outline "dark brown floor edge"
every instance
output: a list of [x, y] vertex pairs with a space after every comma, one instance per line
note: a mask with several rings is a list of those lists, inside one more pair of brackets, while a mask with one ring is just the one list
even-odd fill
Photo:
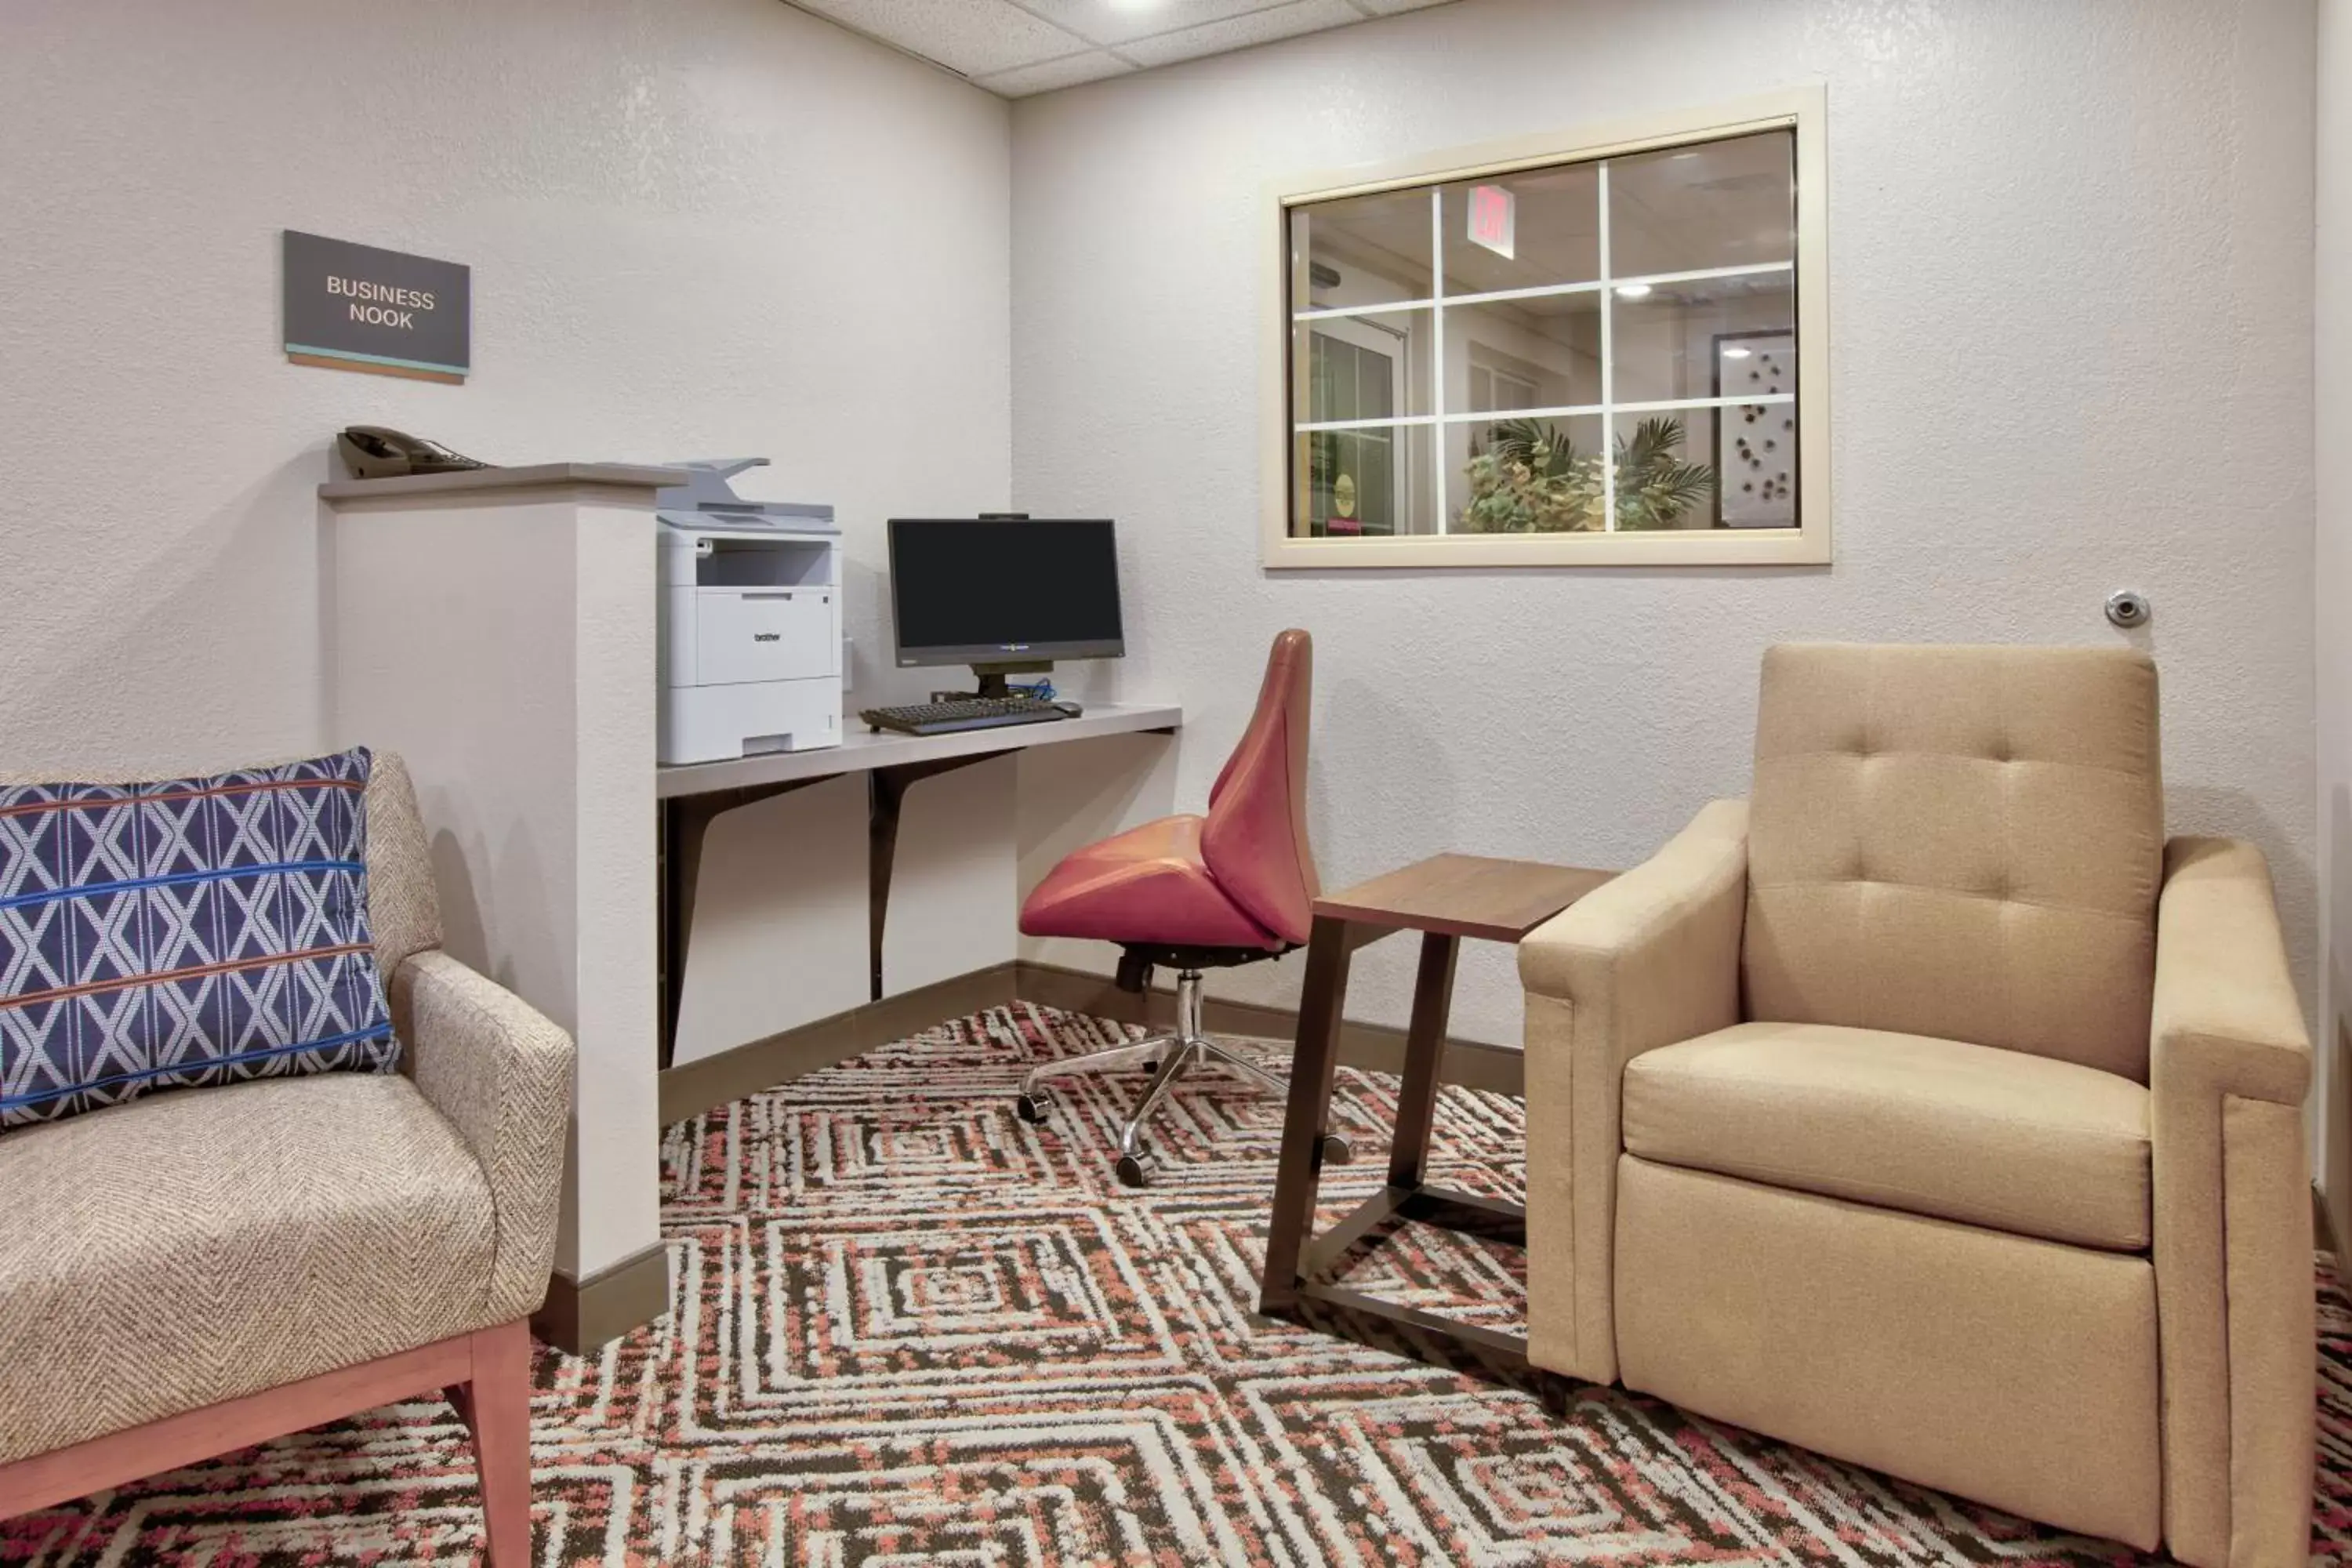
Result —
[[[1118, 990], [1108, 977], [1024, 960], [1016, 966], [1015, 984], [1020, 999], [1127, 1023], [1165, 1026], [1173, 1023], [1173, 993], [1155, 988], [1148, 999]], [[1440, 1070], [1441, 1081], [1474, 1089], [1515, 1095], [1524, 1093], [1521, 1057], [1517, 1050], [1476, 1041], [1448, 1039]], [[1204, 1012], [1211, 1031], [1246, 1037], [1288, 1040], [1296, 1036], [1298, 1019], [1295, 1009], [1220, 999], [1214, 994], [1213, 976]], [[1391, 1073], [1402, 1072], [1406, 1035], [1400, 1027], [1346, 1020], [1340, 1025], [1339, 1062], [1348, 1067]]]
[[669, 1310], [667, 1247], [657, 1244], [585, 1280], [576, 1281], [560, 1273], [551, 1276], [549, 1291], [541, 1310], [530, 1317], [532, 1332], [541, 1340], [572, 1355], [590, 1353], [604, 1343], [653, 1321]]
[[[1167, 1025], [1172, 1021], [1172, 992], [1155, 989], [1148, 999], [1118, 990], [1107, 976], [1024, 960], [974, 971], [665, 1070], [659, 1076], [659, 1121], [664, 1127], [952, 1019], [1021, 999], [1128, 1023]], [[1441, 1072], [1443, 1081], [1509, 1095], [1524, 1092], [1519, 1052], [1480, 1042], [1449, 1039]], [[1297, 1028], [1295, 1009], [1220, 999], [1211, 993], [1205, 1018], [1212, 1030], [1248, 1037], [1288, 1040]], [[1405, 1033], [1401, 1027], [1349, 1021], [1342, 1025], [1339, 1059], [1346, 1066], [1388, 1072], [1402, 1070]]]

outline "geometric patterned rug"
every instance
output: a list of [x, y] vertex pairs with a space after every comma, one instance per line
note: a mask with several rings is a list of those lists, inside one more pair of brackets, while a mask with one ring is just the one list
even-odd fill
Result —
[[[540, 1563], [812, 1564], [821, 1568], [1249, 1564], [1525, 1565], [1556, 1563], [2111, 1564], [2144, 1561], [2115, 1544], [2065, 1536], [1605, 1388], [1582, 1387], [1561, 1415], [1529, 1396], [1254, 1314], [1281, 1108], [1207, 1071], [1180, 1084], [1160, 1126], [1154, 1185], [1130, 1193], [1111, 1173], [1117, 1126], [1140, 1074], [1057, 1081], [1050, 1121], [1034, 1128], [1013, 1114], [1013, 1088], [1031, 1061], [1116, 1042], [1120, 1026], [1024, 1004], [949, 1025], [667, 1130], [664, 1224], [677, 1312], [584, 1360], [541, 1352], [533, 1430]], [[480, 1527], [469, 1454], [453, 1414], [438, 1401], [396, 1405], [0, 1526], [0, 1563], [257, 1567], [477, 1562]], [[1516, 1328], [1524, 1295], [1510, 1253], [1412, 1226], [1349, 1278], [1371, 1292]], [[2352, 1302], [2321, 1268], [2321, 1466], [2313, 1560], [2352, 1561]], [[1520, 1195], [1518, 1102], [1448, 1089], [1439, 1110], [1433, 1168], [1447, 1184], [1507, 1198]], [[1379, 1184], [1394, 1080], [1342, 1070], [1339, 1115], [1358, 1158], [1324, 1174], [1334, 1215]]]

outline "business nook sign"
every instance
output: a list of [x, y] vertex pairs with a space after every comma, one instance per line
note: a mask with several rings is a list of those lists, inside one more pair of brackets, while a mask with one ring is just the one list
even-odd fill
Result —
[[469, 369], [470, 333], [469, 268], [462, 265], [288, 230], [283, 234], [284, 351], [293, 363], [446, 382], [461, 383]]

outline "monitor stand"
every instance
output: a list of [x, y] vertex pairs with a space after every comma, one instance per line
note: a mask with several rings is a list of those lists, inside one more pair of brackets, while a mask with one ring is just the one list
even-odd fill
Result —
[[982, 699], [1004, 699], [1011, 696], [1006, 676], [1015, 674], [1045, 674], [1053, 668], [1052, 660], [1035, 660], [978, 664], [971, 666], [978, 682], [977, 690], [968, 695]]

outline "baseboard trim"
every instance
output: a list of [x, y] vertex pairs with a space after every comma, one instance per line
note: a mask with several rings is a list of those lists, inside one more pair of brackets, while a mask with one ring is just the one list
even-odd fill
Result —
[[530, 1319], [533, 1334], [549, 1344], [573, 1356], [590, 1353], [605, 1342], [654, 1321], [670, 1310], [667, 1246], [656, 1243], [618, 1264], [580, 1281], [558, 1272], [551, 1277], [546, 1299]]
[[[1173, 990], [1156, 987], [1147, 997], [1118, 990], [1109, 976], [1020, 959], [971, 971], [662, 1071], [658, 1076], [658, 1121], [665, 1127], [741, 1098], [843, 1062], [944, 1021], [1022, 1000], [1140, 1026], [1168, 1026], [1173, 1018]], [[1444, 1082], [1515, 1096], [1523, 1092], [1522, 1054], [1507, 1047], [1449, 1038], [1441, 1072]], [[1204, 1011], [1212, 1030], [1247, 1037], [1289, 1039], [1297, 1033], [1296, 1009], [1220, 998], [1212, 990]], [[1389, 1072], [1402, 1071], [1405, 1031], [1391, 1026], [1348, 1020], [1341, 1025], [1340, 1061], [1350, 1068]]]
[[763, 1089], [822, 1069], [947, 1021], [1009, 1004], [1016, 997], [1016, 963], [1009, 961], [942, 980], [708, 1057], [673, 1066], [658, 1074], [658, 1117], [664, 1128]]
[[[1108, 976], [1024, 960], [1016, 965], [1014, 983], [1019, 999], [1132, 1025], [1168, 1026], [1173, 1022], [1173, 991], [1156, 987], [1147, 997], [1118, 990]], [[1523, 1094], [1524, 1078], [1520, 1051], [1478, 1041], [1448, 1038], [1441, 1068], [1442, 1081], [1472, 1089], [1514, 1095]], [[1287, 1040], [1296, 1037], [1298, 1017], [1294, 1008], [1218, 998], [1212, 984], [1204, 1006], [1204, 1021], [1211, 1031], [1250, 1037]], [[1391, 1026], [1343, 1020], [1339, 1054], [1341, 1064], [1364, 1070], [1402, 1072], [1406, 1031]]]

